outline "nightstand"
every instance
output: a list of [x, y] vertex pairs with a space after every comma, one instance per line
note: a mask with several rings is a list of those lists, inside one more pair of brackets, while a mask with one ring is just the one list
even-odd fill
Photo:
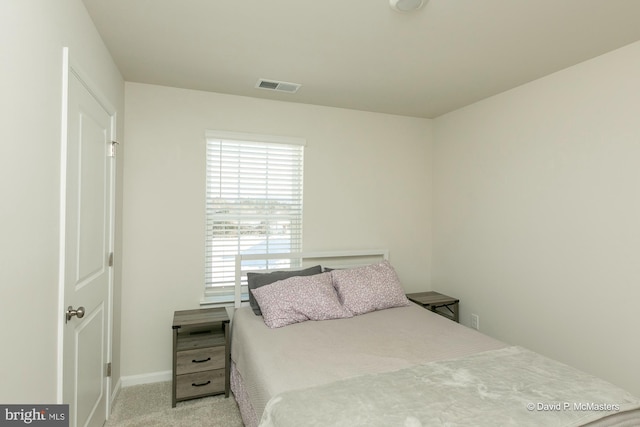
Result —
[[424, 292], [408, 294], [406, 295], [408, 299], [434, 312], [450, 319], [456, 322], [459, 322], [459, 299], [453, 298], [434, 291], [427, 292]]
[[214, 308], [179, 311], [174, 312], [173, 327], [173, 366], [172, 407], [175, 407], [177, 402], [212, 395], [224, 393], [228, 398], [230, 387], [230, 342], [229, 319], [225, 308]]

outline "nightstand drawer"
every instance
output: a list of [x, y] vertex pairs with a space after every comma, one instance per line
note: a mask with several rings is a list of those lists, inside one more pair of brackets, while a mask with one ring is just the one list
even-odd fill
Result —
[[178, 352], [177, 356], [176, 375], [199, 372], [201, 371], [225, 368], [225, 346], [220, 346], [218, 347], [214, 347]]
[[207, 371], [190, 374], [181, 375], [176, 378], [176, 399], [183, 399], [203, 395], [225, 392], [225, 369], [219, 369], [215, 370]]

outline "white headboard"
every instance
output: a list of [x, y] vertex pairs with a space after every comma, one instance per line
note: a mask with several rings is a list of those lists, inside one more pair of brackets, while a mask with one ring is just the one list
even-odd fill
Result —
[[[241, 254], [235, 256], [235, 291], [234, 304], [235, 308], [241, 307], [242, 285], [242, 278], [245, 277], [247, 272], [260, 272], [262, 273], [275, 270], [290, 270], [300, 268], [304, 268], [305, 264], [320, 264], [324, 267], [339, 268], [360, 266], [362, 265], [389, 259], [389, 251], [385, 249], [378, 250], [329, 251], [321, 252], [307, 252], [272, 254]], [[267, 261], [269, 260], [291, 260], [291, 264], [297, 267], [287, 268], [276, 267], [257, 270], [242, 263], [248, 261]]]

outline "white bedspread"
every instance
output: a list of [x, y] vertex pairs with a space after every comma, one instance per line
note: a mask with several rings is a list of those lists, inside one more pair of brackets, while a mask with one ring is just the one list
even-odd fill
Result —
[[610, 383], [520, 347], [508, 347], [453, 359], [437, 361], [396, 371], [364, 375], [305, 389], [285, 392], [270, 400], [265, 410], [260, 427], [340, 426], [353, 427], [486, 426], [579, 426], [621, 412], [640, 408], [640, 400]]

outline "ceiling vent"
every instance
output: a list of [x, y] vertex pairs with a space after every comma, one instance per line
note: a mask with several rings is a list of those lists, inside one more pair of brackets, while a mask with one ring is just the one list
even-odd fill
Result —
[[263, 79], [259, 79], [255, 87], [261, 89], [283, 92], [288, 93], [296, 93], [301, 86], [301, 84], [271, 80]]

